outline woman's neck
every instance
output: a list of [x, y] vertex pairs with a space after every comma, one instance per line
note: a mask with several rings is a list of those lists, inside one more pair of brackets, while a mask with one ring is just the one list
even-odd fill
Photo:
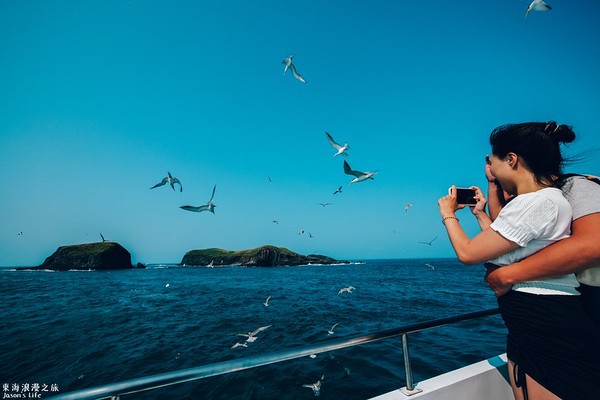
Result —
[[551, 185], [547, 185], [542, 183], [540, 183], [536, 180], [534, 175], [530, 173], [522, 174], [515, 184], [516, 191], [516, 195], [535, 192], [539, 190], [544, 188], [551, 187]]

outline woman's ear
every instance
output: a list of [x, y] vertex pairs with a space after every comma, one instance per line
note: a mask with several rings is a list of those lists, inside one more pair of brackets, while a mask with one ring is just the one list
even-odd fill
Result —
[[510, 152], [506, 155], [506, 159], [510, 167], [514, 168], [517, 164], [519, 160], [517, 154], [512, 152]]

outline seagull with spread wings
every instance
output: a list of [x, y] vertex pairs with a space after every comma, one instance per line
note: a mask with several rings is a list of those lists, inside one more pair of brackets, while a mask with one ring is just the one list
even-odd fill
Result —
[[367, 171], [365, 172], [354, 170], [352, 170], [348, 163], [344, 159], [344, 170], [345, 174], [352, 175], [356, 177], [348, 184], [351, 185], [354, 183], [365, 181], [365, 180], [370, 179], [374, 180], [373, 176], [379, 171], [376, 170], [372, 172]]
[[348, 286], [348, 287], [341, 288], [338, 292], [338, 295], [340, 295], [345, 292], [350, 293], [356, 288], [352, 286]]
[[436, 237], [431, 240], [432, 241], [427, 242], [423, 241], [419, 241], [419, 243], [424, 244], [431, 246], [433, 241], [434, 241], [438, 238], [436, 235]]
[[169, 171], [168, 174], [165, 178], [163, 178], [161, 182], [158, 183], [149, 189], [153, 189], [164, 185], [168, 183], [169, 183], [173, 190], [175, 190], [175, 184], [179, 184], [180, 188], [180, 192], [182, 192], [182, 187], [181, 183], [178, 178], [173, 177]]
[[552, 9], [553, 8], [542, 0], [533, 0], [528, 7], [525, 14], [525, 17], [527, 17], [531, 10], [539, 11], [547, 11]]
[[346, 143], [342, 146], [336, 142], [335, 141], [331, 135], [327, 132], [325, 132], [326, 135], [329, 142], [333, 148], [337, 150], [337, 152], [332, 156], [334, 157], [340, 155], [346, 156], [349, 155], [345, 152], [350, 148], [348, 144]]
[[304, 83], [306, 83], [306, 81], [297, 71], [295, 66], [292, 62], [292, 60], [294, 56], [292, 53], [290, 56], [283, 59], [282, 62], [285, 65], [284, 70], [284, 74], [286, 73], [288, 69], [291, 70], [292, 73], [295, 78]]
[[328, 332], [328, 335], [332, 335], [336, 332], [334, 332], [334, 328], [339, 324], [337, 323], [335, 323], [327, 332]]
[[312, 384], [305, 384], [301, 386], [304, 387], [312, 389], [315, 396], [319, 396], [320, 392], [321, 384], [325, 377], [322, 374], [322, 377], [316, 382]]
[[259, 327], [259, 328], [252, 332], [248, 332], [247, 334], [237, 334], [237, 336], [240, 336], [247, 337], [246, 342], [250, 343], [255, 341], [257, 338], [257, 334], [271, 327], [271, 325], [269, 325], [267, 326]]
[[197, 212], [208, 211], [213, 213], [214, 215], [214, 208], [217, 206], [212, 202], [215, 194], [216, 186], [216, 184], [213, 188], [211, 197], [207, 204], [199, 206], [188, 206], [190, 205], [180, 206], [181, 210], [182, 209], [193, 212]]

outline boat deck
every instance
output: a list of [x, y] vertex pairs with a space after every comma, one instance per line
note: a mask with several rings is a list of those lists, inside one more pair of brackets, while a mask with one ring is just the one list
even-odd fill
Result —
[[415, 399], [426, 400], [474, 399], [497, 400], [510, 400], [514, 399], [509, 380], [506, 359], [506, 355], [502, 354], [429, 379], [420, 382], [415, 385], [415, 389], [411, 392], [404, 388], [395, 390], [375, 397], [370, 400], [400, 400]]

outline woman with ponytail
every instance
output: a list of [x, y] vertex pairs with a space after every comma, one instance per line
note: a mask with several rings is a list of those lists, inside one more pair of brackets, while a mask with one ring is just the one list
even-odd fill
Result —
[[[486, 199], [479, 188], [475, 188], [477, 204], [471, 208], [483, 231], [471, 239], [464, 232], [454, 212], [463, 207], [456, 202], [456, 187], [452, 185], [449, 195], [438, 200], [439, 209], [451, 243], [460, 261], [466, 264], [490, 263], [497, 267], [512, 264], [562, 239], [569, 237], [572, 217], [572, 209], [560, 190], [563, 160], [560, 144], [573, 142], [575, 135], [570, 126], [547, 123], [527, 123], [504, 125], [497, 128], [489, 135], [493, 154], [488, 160], [490, 173], [511, 198], [493, 220], [485, 212]], [[515, 399], [590, 399], [600, 394], [600, 329], [592, 322], [579, 301], [578, 282], [574, 274], [559, 276], [516, 284], [508, 293], [498, 298], [499, 308], [508, 330], [507, 353], [511, 382]]]

